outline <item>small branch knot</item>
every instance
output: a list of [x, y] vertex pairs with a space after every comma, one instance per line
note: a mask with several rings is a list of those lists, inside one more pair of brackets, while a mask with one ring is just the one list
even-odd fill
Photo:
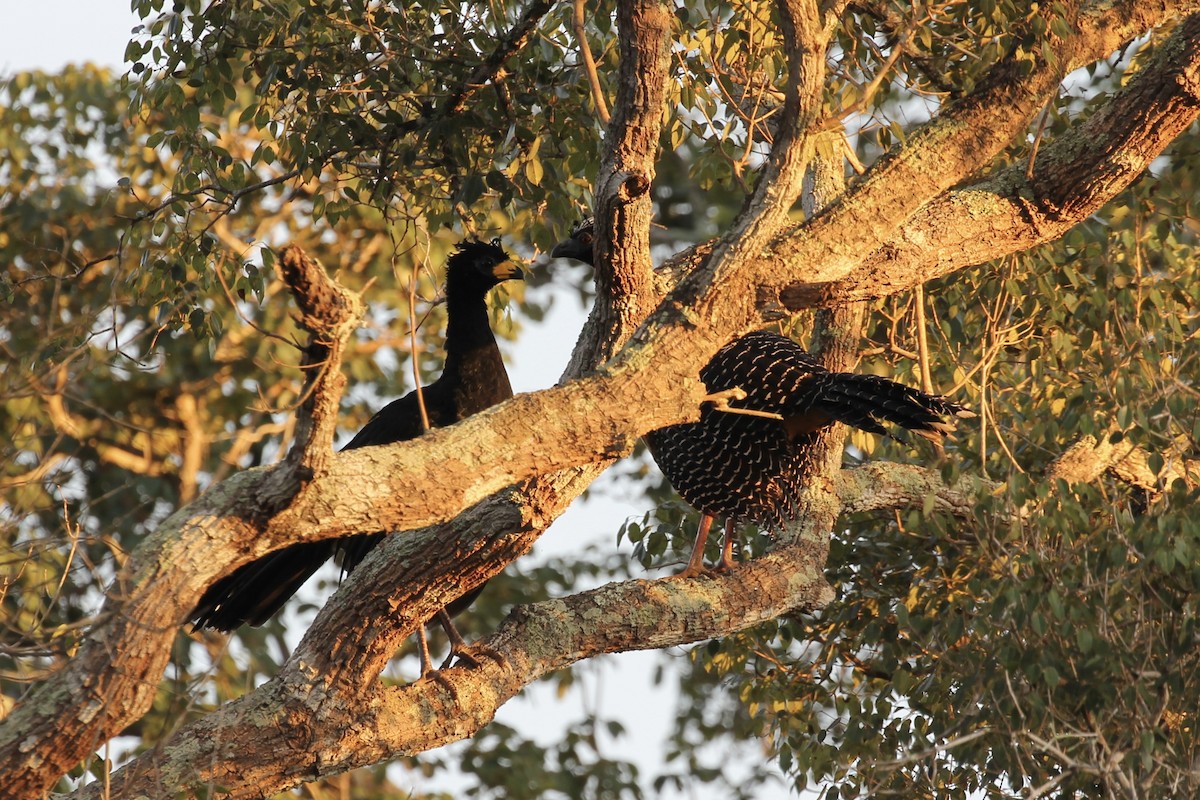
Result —
[[639, 173], [634, 173], [625, 177], [618, 189], [617, 198], [620, 202], [625, 203], [631, 202], [635, 199], [644, 195], [649, 191], [651, 185], [651, 181], [646, 175]]
[[341, 329], [348, 324], [356, 326], [363, 313], [362, 303], [357, 295], [349, 291], [330, 278], [322, 265], [316, 260], [310, 257], [297, 245], [289, 245], [280, 253], [279, 264], [280, 277], [291, 291], [302, 315], [301, 323], [315, 340], [330, 344], [340, 338]]

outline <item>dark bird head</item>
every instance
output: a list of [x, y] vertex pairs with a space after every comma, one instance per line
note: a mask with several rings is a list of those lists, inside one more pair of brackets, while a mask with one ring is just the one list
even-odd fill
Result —
[[568, 238], [555, 245], [550, 254], [554, 258], [571, 258], [590, 265], [594, 265], [593, 249], [594, 245], [594, 218], [589, 216], [582, 219], [572, 230]]
[[499, 237], [487, 242], [476, 239], [465, 239], [459, 242], [447, 263], [447, 286], [470, 287], [482, 293], [509, 279], [524, 279], [524, 274], [519, 263], [502, 248]]

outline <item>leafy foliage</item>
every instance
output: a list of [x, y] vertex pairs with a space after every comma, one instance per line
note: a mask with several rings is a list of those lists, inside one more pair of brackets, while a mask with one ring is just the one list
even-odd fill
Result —
[[[6, 701], [71, 654], [123, 558], [169, 513], [233, 471], [272, 462], [287, 445], [300, 386], [293, 323], [273, 271], [274, 248], [296, 241], [367, 297], [373, 310], [346, 363], [354, 388], [344, 402], [347, 431], [412, 384], [412, 375], [437, 371], [437, 268], [461, 234], [503, 235], [526, 253], [545, 251], [588, 205], [602, 133], [567, 4], [286, 3], [135, 0], [145, 23], [128, 45], [126, 77], [90, 66], [12, 76], [0, 89], [0, 296], [1, 533], [8, 557], [0, 563], [0, 673]], [[600, 752], [599, 736], [620, 734], [618, 722], [600, 714], [551, 747], [497, 724], [465, 747], [459, 768], [472, 782], [467, 796], [626, 798], [699, 787], [748, 798], [779, 776], [828, 796], [1185, 796], [1195, 792], [1197, 552], [1196, 490], [1182, 485], [1134, 488], [1110, 474], [1091, 487], [1041, 479], [1068, 444], [1085, 435], [1130, 441], [1149, 454], [1152, 473], [1197, 457], [1197, 340], [1200, 281], [1196, 266], [1197, 135], [1189, 131], [1142, 181], [1059, 241], [871, 306], [862, 368], [919, 385], [923, 359], [937, 390], [964, 399], [982, 413], [940, 459], [948, 483], [968, 474], [1000, 483], [967, 520], [943, 518], [928, 508], [847, 519], [833, 537], [828, 573], [839, 594], [833, 605], [667, 657], [661, 681], [678, 680], [681, 700], [668, 752], [655, 775]], [[676, 246], [716, 234], [732, 219], [775, 137], [787, 75], [772, 3], [707, 1], [676, 6], [672, 101], [655, 192], [659, 220]], [[837, 20], [824, 91], [824, 127], [849, 129], [857, 161], [871, 163], [947, 101], [967, 95], [1004, 56], [1041, 53], [1067, 23], [1065, 11], [1037, 15], [1036, 4], [990, 0], [980, 3], [854, 4]], [[280, 620], [226, 640], [179, 638], [172, 674], [136, 732], [142, 748], [273, 673], [290, 649]], [[1092, 113], [1158, 46], [1158, 36], [1072, 77], [1043, 121], [993, 165], [1019, 164]], [[472, 617], [484, 631], [508, 608], [630, 572], [592, 552], [495, 580]], [[638, 466], [624, 474], [645, 486], [658, 511], [621, 529], [642, 565], [663, 565], [687, 550], [695, 519]], [[614, 97], [617, 56], [612, 2], [590, 8], [585, 29], [603, 95]], [[930, 461], [929, 451], [859, 435], [853, 457]], [[406, 796], [381, 769], [356, 773], [352, 796]], [[766, 748], [735, 781], [722, 755], [730, 748]], [[747, 529], [741, 536], [751, 557], [770, 543]], [[565, 693], [574, 681], [570, 672], [550, 677]]]

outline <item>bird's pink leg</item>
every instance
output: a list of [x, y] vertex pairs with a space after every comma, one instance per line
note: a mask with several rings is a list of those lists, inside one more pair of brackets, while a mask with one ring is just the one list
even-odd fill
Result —
[[[438, 612], [437, 619], [442, 626], [450, 642], [450, 652], [439, 669], [445, 669], [452, 665], [456, 657], [460, 660], [460, 664], [465, 663], [471, 666], [479, 666], [479, 660], [469, 651], [473, 648], [467, 643], [452, 622], [447, 610], [443, 609]], [[498, 652], [491, 648], [485, 647], [477, 643], [473, 649], [480, 654], [498, 663], [503, 664], [504, 659]]]
[[733, 518], [727, 518], [725, 522], [721, 555], [720, 560], [717, 566], [717, 570], [722, 572], [734, 570], [736, 565], [733, 559], [733, 545], [735, 534], [735, 526]]
[[713, 515], [703, 514], [700, 520], [694, 545], [687, 566], [675, 577], [688, 578], [694, 577], [704, 574], [708, 571], [704, 563], [704, 554], [706, 541], [713, 521]]
[[424, 626], [417, 628], [418, 647], [421, 664], [421, 677], [423, 678], [429, 675], [433, 670], [428, 641]]

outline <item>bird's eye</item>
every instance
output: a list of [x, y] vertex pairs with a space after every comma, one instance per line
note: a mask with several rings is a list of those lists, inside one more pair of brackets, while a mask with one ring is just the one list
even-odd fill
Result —
[[498, 237], [496, 237], [491, 240], [492, 245], [497, 247], [501, 245], [501, 239]]
[[580, 240], [583, 244], [588, 245], [592, 244], [593, 240], [593, 235], [589, 233], [584, 233], [579, 236]]

